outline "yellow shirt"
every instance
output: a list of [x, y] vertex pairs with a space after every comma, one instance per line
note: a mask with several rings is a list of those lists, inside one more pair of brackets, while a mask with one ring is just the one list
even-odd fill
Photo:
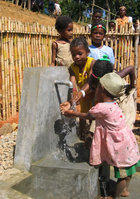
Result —
[[[84, 69], [80, 74], [79, 69], [79, 67], [73, 64], [71, 66], [72, 71], [75, 73], [76, 82], [78, 87], [81, 89], [82, 87], [86, 82], [90, 75], [91, 64], [94, 59], [90, 57], [87, 57], [87, 61], [85, 65]], [[81, 113], [82, 112], [87, 113], [92, 106], [92, 102], [93, 98], [91, 95], [92, 94], [86, 94], [86, 96], [80, 100]]]
[[74, 66], [74, 62], [71, 66], [72, 71], [75, 73], [76, 82], [79, 88], [80, 88], [86, 83], [87, 79], [88, 77], [89, 79], [91, 63], [94, 59], [90, 57], [87, 57], [87, 61], [85, 65], [84, 70], [80, 73], [79, 71], [79, 67], [75, 65]]

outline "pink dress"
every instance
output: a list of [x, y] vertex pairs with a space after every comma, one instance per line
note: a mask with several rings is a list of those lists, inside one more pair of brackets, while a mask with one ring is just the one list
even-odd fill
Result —
[[134, 135], [130, 128], [126, 125], [126, 122], [123, 114], [121, 110], [116, 102], [106, 102], [102, 103], [99, 103], [95, 106], [91, 108], [89, 112], [95, 117], [96, 121], [96, 125], [95, 132], [90, 151], [90, 164], [94, 165], [98, 165], [105, 161], [110, 165], [118, 167], [118, 168], [129, 167], [133, 165], [138, 162], [140, 158], [139, 153], [138, 145]]

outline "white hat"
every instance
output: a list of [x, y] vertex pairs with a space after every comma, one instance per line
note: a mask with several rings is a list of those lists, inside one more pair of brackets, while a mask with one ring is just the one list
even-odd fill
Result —
[[99, 79], [101, 85], [112, 95], [116, 97], [119, 97], [124, 94], [125, 82], [119, 75], [114, 72], [106, 74], [101, 78], [100, 77], [100, 81]]

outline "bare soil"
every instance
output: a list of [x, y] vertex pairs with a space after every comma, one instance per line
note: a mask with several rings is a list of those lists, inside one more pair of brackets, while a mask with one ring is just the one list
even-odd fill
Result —
[[[39, 13], [37, 12], [33, 12], [26, 9], [24, 9], [20, 6], [18, 6], [10, 2], [0, 1], [0, 18], [3, 17], [12, 18], [10, 19], [20, 21], [24, 23], [26, 22], [33, 23], [38, 23], [45, 26], [54, 26], [55, 24], [56, 19], [54, 17], [50, 17], [44, 14]], [[82, 27], [78, 24], [74, 23], [74, 27]]]

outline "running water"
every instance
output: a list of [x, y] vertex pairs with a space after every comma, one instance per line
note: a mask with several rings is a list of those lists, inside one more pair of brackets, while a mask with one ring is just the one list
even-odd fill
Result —
[[[68, 118], [62, 115], [62, 122], [63, 122], [62, 126], [62, 130], [59, 134], [59, 138], [60, 137], [62, 138], [60, 143], [59, 148], [61, 151], [61, 159], [65, 160], [63, 161], [68, 161], [75, 162], [75, 158], [76, 159], [78, 155], [75, 150], [74, 145], [75, 142], [74, 142], [77, 135], [73, 134], [73, 128], [76, 128], [77, 124], [76, 125], [76, 120], [72, 118]], [[73, 106], [72, 104], [71, 109], [75, 110], [76, 104], [77, 103], [73, 103]]]
[[[74, 145], [76, 141], [77, 137], [76, 132], [76, 126], [77, 128], [76, 120], [72, 118], [68, 118], [63, 115], [61, 115], [61, 120], [58, 120], [56, 124], [56, 133], [59, 137], [58, 143], [58, 147], [60, 151], [60, 154], [59, 151], [57, 156], [55, 153], [55, 157], [57, 157], [62, 160], [65, 161], [75, 162], [76, 159], [78, 155], [76, 151], [75, 150]], [[68, 99], [66, 100], [71, 101], [69, 100], [73, 99], [73, 89], [71, 88], [69, 88], [68, 93]], [[73, 101], [70, 109], [75, 110], [76, 107], [76, 103], [73, 103]], [[56, 87], [57, 89], [58, 91], [58, 87]]]
[[[59, 157], [57, 158], [66, 161], [74, 162], [76, 159], [78, 155], [74, 146], [77, 141], [76, 127], [76, 123], [75, 119], [71, 118], [68, 118], [61, 114], [61, 119], [57, 120], [55, 126], [55, 132], [59, 137], [58, 143], [58, 147], [59, 151], [57, 156], [55, 153], [55, 157]], [[58, 87], [59, 84], [69, 86], [68, 92], [68, 96], [67, 101], [71, 101], [72, 104], [70, 109], [75, 110], [76, 106], [76, 103], [72, 102], [73, 96], [73, 86], [71, 82], [69, 81], [66, 82], [62, 81], [55, 81], [55, 86], [57, 93], [58, 99], [60, 104], [62, 103], [61, 98]]]

